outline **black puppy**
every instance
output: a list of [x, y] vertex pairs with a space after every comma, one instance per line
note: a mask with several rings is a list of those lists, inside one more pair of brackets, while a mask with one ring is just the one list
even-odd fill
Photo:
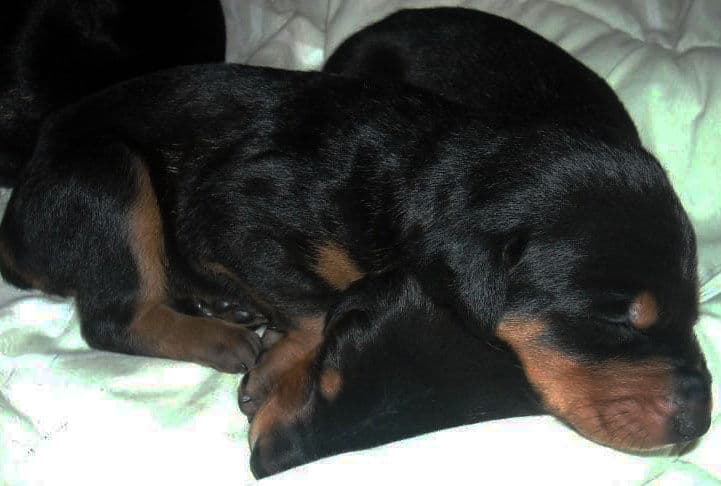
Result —
[[[709, 418], [709, 377], [691, 329], [697, 313], [694, 235], [692, 228], [660, 165], [634, 141], [635, 134], [601, 137], [579, 124], [536, 121], [521, 111], [515, 119], [488, 111], [474, 111], [405, 85], [381, 86], [325, 74], [218, 65], [180, 68], [117, 85], [60, 112], [45, 123], [34, 155], [12, 197], [0, 229], [0, 265], [6, 280], [76, 297], [86, 340], [102, 349], [198, 361], [232, 372], [253, 364], [260, 349], [254, 333], [212, 317], [192, 317], [176, 312], [178, 301], [201, 296], [244, 309], [287, 329], [286, 335], [266, 353], [241, 390], [242, 409], [255, 417], [250, 429], [262, 473], [280, 469], [273, 460], [275, 431], [303, 417], [304, 398], [275, 383], [294, 373], [303, 393], [313, 390], [309, 375], [322, 344], [326, 313], [355, 281], [382, 279], [392, 271], [412, 276], [425, 297], [481, 339], [498, 335], [514, 349], [546, 409], [594, 440], [625, 449], [646, 448], [697, 437], [707, 429]], [[331, 397], [337, 381], [332, 373], [324, 381]], [[593, 99], [594, 87], [578, 86]]]
[[[416, 296], [393, 304], [380, 318], [376, 313], [390, 303], [386, 293], [364, 291], [362, 300], [372, 316], [335, 333], [331, 317], [317, 359], [309, 369], [305, 395], [299, 390], [298, 369], [276, 374], [274, 396], [254, 421], [252, 437], [254, 472], [262, 475], [338, 452], [365, 447], [427, 431], [470, 421], [533, 413], [535, 408], [499, 345], [461, 336], [457, 320], [420, 298], [414, 283], [389, 295]], [[400, 11], [348, 38], [328, 60], [324, 71], [386, 83], [406, 82], [492, 116], [497, 126], [512, 127], [555, 125], [577, 130], [613, 145], [640, 146], [636, 128], [617, 97], [604, 81], [559, 48], [513, 22], [492, 15], [464, 9], [437, 9]], [[564, 273], [510, 272], [520, 294], [531, 282], [537, 289], [526, 296], [548, 316], [543, 323], [535, 322], [534, 311], [526, 311], [527, 326], [510, 331], [505, 319], [496, 332], [518, 351], [528, 374], [549, 410], [595, 440], [629, 449], [649, 447], [660, 442], [665, 430], [679, 428], [683, 418], [668, 424], [663, 418], [673, 405], [662, 390], [662, 368], [676, 363], [661, 358], [657, 370], [649, 356], [666, 354], [656, 342], [647, 351], [629, 341], [648, 338], [631, 334], [635, 331], [644, 334], [661, 311], [653, 294], [639, 290], [629, 307], [615, 291], [636, 279], [632, 263], [618, 276], [589, 261], [570, 269], [587, 292], [599, 293], [586, 323], [549, 310], [553, 287], [566, 286]], [[699, 431], [708, 426], [708, 375], [694, 344], [683, 351], [692, 364], [677, 378], [678, 395], [695, 398], [686, 404], [697, 416]], [[666, 328], [670, 340], [675, 332], [694, 342], [687, 333], [694, 320], [693, 270], [694, 260], [692, 233], [685, 227], [688, 292], [685, 304], [690, 312], [680, 329]], [[566, 222], [582, 234], [588, 218], [599, 218], [597, 231], [602, 231], [600, 215], [579, 213]], [[522, 237], [506, 254], [513, 261], [520, 259], [526, 242]], [[290, 353], [277, 349], [264, 358], [263, 370]], [[548, 260], [536, 257], [528, 265], [549, 265], [554, 272], [560, 259], [548, 255]], [[540, 184], [537, 195], [527, 190], [528, 204], [555, 186]], [[277, 416], [274, 430], [259, 442], [259, 430], [270, 429], [267, 416]], [[610, 196], [607, 205], [635, 204], [619, 195]], [[428, 362], [443, 369], [457, 367], [448, 374], [430, 372]], [[614, 234], [601, 244], [607, 250], [618, 243]], [[480, 362], [499, 369], [485, 373], [476, 371]], [[504, 397], [499, 402], [480, 391], [490, 389]], [[429, 330], [435, 333], [429, 341], [416, 336]], [[424, 311], [415, 311], [411, 301], [425, 305]], [[528, 227], [542, 226], [544, 221], [527, 221]], [[443, 345], [450, 339], [463, 340], [448, 348]], [[558, 306], [569, 305], [560, 292]], [[633, 259], [631, 250], [616, 257]], [[343, 303], [332, 314], [342, 314]], [[617, 221], [615, 233], [625, 225]], [[536, 297], [545, 294], [545, 304]]]
[[363, 279], [348, 289], [344, 298], [329, 311], [325, 332], [313, 360], [282, 375], [276, 383], [278, 390], [254, 419], [249, 439], [252, 450], [251, 469], [258, 478], [327, 456], [375, 446], [403, 438], [448, 427], [510, 417], [544, 413], [543, 409], [528, 383], [519, 362], [503, 343], [493, 338], [479, 339], [458, 323], [451, 310], [435, 305], [423, 291], [419, 282], [409, 275], [390, 274], [376, 279]]
[[504, 18], [474, 10], [459, 8], [435, 8], [399, 11], [353, 35], [341, 44], [326, 62], [323, 71], [382, 82], [406, 82], [464, 105], [493, 113], [496, 119], [516, 126], [520, 123], [564, 125], [613, 142], [640, 143], [634, 124], [616, 95], [604, 80], [560, 48], [522, 26]]
[[34, 148], [40, 123], [47, 114], [84, 96], [119, 81], [163, 68], [184, 64], [223, 61], [225, 49], [225, 27], [222, 9], [219, 0], [4, 0], [0, 9], [0, 185], [12, 185], [21, 167], [29, 158]]

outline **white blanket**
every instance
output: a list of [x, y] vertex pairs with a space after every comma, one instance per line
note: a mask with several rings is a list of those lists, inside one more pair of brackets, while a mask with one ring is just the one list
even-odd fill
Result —
[[[609, 81], [631, 112], [646, 146], [661, 159], [692, 218], [699, 237], [702, 317], [697, 330], [716, 382], [712, 429], [693, 450], [681, 456], [645, 457], [624, 454], [588, 442], [549, 417], [504, 420], [439, 432], [374, 449], [330, 458], [266, 480], [270, 482], [305, 480], [317, 484], [376, 483], [425, 484], [492, 483], [591, 484], [686, 484], [721, 483], [721, 428], [718, 402], [721, 361], [721, 174], [721, 5], [718, 0], [511, 0], [441, 1], [352, 0], [225, 0], [230, 61], [303, 69], [317, 69], [336, 46], [352, 32], [400, 8], [439, 5], [464, 5], [512, 18], [564, 47]], [[80, 338], [76, 314], [70, 302], [53, 300], [36, 293], [19, 292], [3, 284], [0, 288], [0, 484], [198, 484], [219, 485], [251, 482], [246, 441], [247, 425], [235, 403], [238, 378], [188, 364], [90, 351]]]

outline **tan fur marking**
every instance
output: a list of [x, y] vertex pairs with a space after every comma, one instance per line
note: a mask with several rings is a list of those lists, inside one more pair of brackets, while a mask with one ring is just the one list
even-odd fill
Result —
[[241, 327], [228, 324], [218, 319], [190, 316], [178, 312], [163, 304], [148, 304], [139, 311], [129, 328], [130, 338], [135, 340], [138, 347], [150, 356], [193, 362], [228, 372], [238, 372], [241, 359], [240, 353], [249, 353], [256, 356], [260, 349], [260, 343], [258, 338], [251, 335], [252, 331]]
[[570, 424], [582, 434], [597, 442], [617, 448], [631, 450], [644, 450], [667, 444], [667, 422], [676, 410], [671, 399], [671, 365], [659, 360], [650, 360], [635, 362], [617, 360], [598, 364], [584, 363], [567, 356], [542, 342], [547, 325], [540, 321], [516, 319], [506, 319], [498, 326], [497, 335], [511, 346], [519, 357], [529, 381], [540, 394], [547, 410]]
[[630, 320], [633, 326], [639, 329], [645, 330], [653, 326], [658, 321], [658, 307], [655, 297], [649, 292], [647, 291], [642, 293], [634, 300], [629, 309], [629, 314]]
[[165, 301], [166, 281], [164, 248], [162, 222], [159, 207], [147, 169], [139, 162], [136, 166], [137, 174], [137, 191], [136, 200], [131, 211], [130, 232], [130, 245], [135, 261], [140, 283], [140, 294], [139, 301], [143, 303]]
[[324, 398], [330, 401], [334, 400], [338, 395], [342, 388], [342, 378], [340, 372], [336, 369], [324, 369], [320, 377], [320, 390]]
[[288, 331], [285, 336], [272, 346], [266, 353], [263, 363], [263, 373], [276, 383], [287, 371], [297, 367], [297, 363], [303, 363], [309, 355], [315, 356], [322, 339], [323, 326], [325, 322], [324, 317], [313, 317], [309, 318], [302, 318], [295, 320], [299, 327]]
[[338, 290], [345, 290], [354, 282], [362, 278], [364, 274], [353, 260], [347, 249], [333, 242], [329, 242], [320, 247], [317, 254], [314, 271], [331, 286]]
[[186, 316], [175, 311], [166, 305], [158, 304], [148, 304], [139, 311], [129, 328], [131, 336], [140, 340], [140, 346], [144, 348], [152, 344], [153, 349], [149, 349], [154, 355], [171, 359], [188, 360], [189, 356], [193, 354], [192, 349], [196, 342], [194, 335], [196, 330], [200, 341], [200, 336], [207, 327], [202, 325], [203, 321], [199, 319], [201, 325], [195, 329], [190, 316]]
[[137, 174], [137, 195], [130, 213], [129, 244], [135, 261], [139, 282], [139, 292], [135, 318], [128, 328], [129, 336], [135, 347], [146, 355], [198, 363], [228, 372], [239, 372], [244, 361], [252, 363], [260, 348], [259, 338], [246, 329], [228, 324], [218, 319], [189, 316], [177, 312], [166, 305], [166, 273], [162, 222], [160, 210], [147, 169], [139, 162], [136, 166]]
[[291, 423], [304, 415], [305, 407], [308, 397], [308, 391], [310, 371], [316, 352], [308, 352], [296, 360], [293, 367], [286, 370], [275, 384], [273, 391], [267, 402], [258, 412], [252, 421], [249, 433], [249, 444], [252, 449], [259, 438], [263, 436], [279, 425], [283, 425]]
[[295, 319], [299, 328], [292, 330], [269, 350], [262, 364], [262, 372], [271, 383], [272, 388], [267, 401], [253, 418], [248, 436], [251, 449], [256, 445], [257, 440], [278, 425], [287, 424], [303, 416], [307, 403], [310, 372], [322, 340], [322, 334], [325, 322], [325, 316], [314, 316]]
[[308, 339], [316, 345], [319, 344], [325, 325], [325, 314], [321, 314], [323, 315], [298, 317], [293, 321], [297, 323], [298, 328], [297, 332], [303, 335], [304, 339]]

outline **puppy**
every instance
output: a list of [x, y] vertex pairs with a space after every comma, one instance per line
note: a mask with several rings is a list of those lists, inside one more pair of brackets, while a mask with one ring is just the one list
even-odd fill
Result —
[[328, 59], [322, 70], [347, 76], [384, 82], [406, 82], [463, 105], [494, 113], [494, 117], [511, 125], [543, 123], [573, 127], [613, 143], [626, 142], [640, 144], [635, 125], [616, 95], [604, 80], [560, 48], [524, 27], [508, 19], [475, 10], [459, 8], [401, 10], [353, 35], [343, 42]]
[[12, 185], [24, 163], [31, 157], [41, 120], [51, 112], [113, 83], [159, 69], [183, 64], [223, 61], [225, 48], [225, 26], [220, 1], [165, 0], [6, 0], [0, 8], [0, 185]]
[[[417, 282], [420, 296], [443, 309], [472, 336], [501, 339], [513, 349], [545, 409], [595, 441], [624, 449], [645, 449], [700, 436], [709, 426], [709, 377], [692, 330], [697, 314], [695, 241], [692, 228], [659, 163], [628, 135], [585, 129], [582, 123], [534, 120], [522, 110], [517, 115], [470, 109], [404, 84], [378, 85], [323, 73], [299, 73], [242, 66], [211, 65], [179, 68], [122, 83], [63, 110], [45, 122], [35, 152], [11, 198], [0, 229], [0, 268], [8, 281], [76, 298], [86, 340], [100, 349], [194, 361], [230, 372], [253, 367], [261, 346], [253, 332], [213, 316], [189, 316], [178, 312], [179, 302], [189, 299], [204, 300], [213, 308], [247, 309], [249, 323], [267, 320], [286, 331], [246, 377], [240, 393], [241, 409], [252, 417], [253, 454], [262, 474], [278, 470], [290, 463], [273, 459], [274, 439], [295, 422], [302, 422], [319, 351], [323, 350], [327, 313], [357, 283], [373, 284], [398, 271]], [[317, 384], [333, 392], [339, 379], [332, 374]], [[594, 84], [576, 86], [593, 99]]]
[[491, 337], [481, 341], [459, 324], [450, 309], [435, 305], [415, 278], [406, 274], [390, 274], [374, 279], [362, 279], [348, 289], [342, 299], [331, 308], [316, 357], [305, 369], [295, 368], [280, 376], [276, 383], [278, 390], [253, 420], [250, 444], [254, 452], [251, 457], [251, 469], [256, 477], [262, 477], [323, 457], [347, 451], [372, 447], [403, 438], [448, 427], [502, 418], [544, 413], [539, 400], [528, 383], [516, 357], [503, 343]]
[[[709, 376], [694, 344], [679, 352], [686, 358], [670, 358], [662, 341], [679, 336], [693, 343], [689, 330], [695, 319], [693, 236], [685, 222], [682, 238], [689, 280], [687, 296], [677, 301], [688, 313], [684, 323], [666, 324], [668, 337], [647, 342], [644, 350], [634, 342], [633, 331], [647, 334], [647, 324], [659, 318], [658, 302], [651, 292], [640, 291], [625, 305], [617, 292], [639, 267], [606, 273], [600, 262], [579, 262], [574, 280], [586, 281], [573, 290], [593, 294], [589, 318], [553, 315], [543, 281], [565, 286], [568, 273], [538, 275], [538, 270], [510, 272], [520, 297], [531, 281], [537, 290], [528, 293], [523, 327], [511, 312], [505, 312], [495, 332], [517, 351], [546, 409], [594, 440], [626, 449], [646, 448], [676, 439], [685, 419], [664, 420], [666, 412], [680, 403], [673, 396], [697, 397], [685, 403], [702, 431], [708, 426]], [[348, 38], [327, 61], [324, 71], [383, 83], [406, 82], [460, 104], [493, 113], [495, 125], [507, 127], [551, 124], [576, 129], [614, 146], [640, 146], [635, 126], [615, 94], [602, 79], [556, 46], [509, 20], [472, 10], [443, 8], [400, 11]], [[527, 414], [529, 393], [499, 377], [508, 363], [488, 358], [486, 343], [467, 338], [443, 354], [444, 365], [466, 364], [466, 356], [478, 357], [474, 362], [499, 366], [494, 377], [455, 370], [444, 377], [428, 372], [422, 377], [428, 400], [413, 400], [418, 387], [406, 364], [425, 370], [425, 365], [412, 359], [403, 364], [392, 358], [408, 347], [420, 356], [440, 348], [418, 340], [411, 330], [401, 345], [395, 332], [416, 316], [404, 306], [409, 319], [394, 313], [395, 323], [386, 318], [367, 318], [373, 323], [383, 322], [382, 330], [372, 325], [367, 337], [365, 323], [345, 327], [343, 338], [327, 329], [308, 383], [304, 402], [288, 406], [288, 390], [297, 390], [297, 370], [277, 374], [275, 396], [285, 397], [285, 413], [278, 413], [278, 398], [269, 401], [254, 425], [251, 443], [257, 452], [251, 461], [256, 474], [266, 474], [330, 454], [414, 435], [420, 432], [467, 423], [469, 412], [487, 411], [490, 418]], [[433, 335], [441, 339], [458, 332], [458, 321], [426, 308], [424, 324], [444, 330]], [[452, 383], [463, 383], [435, 416], [420, 411], [421, 403], [431, 406], [434, 391], [441, 397]], [[490, 387], [507, 398], [503, 405], [473, 392]], [[259, 433], [270, 414], [284, 417], [272, 433]], [[559, 308], [576, 306], [575, 297], [559, 291]], [[595, 247], [600, 254], [618, 243], [614, 234]], [[366, 294], [371, 306], [389, 302], [386, 294]], [[526, 240], [522, 237], [511, 250], [512, 259], [521, 258]], [[571, 217], [566, 224], [581, 226], [597, 215], [580, 213], [576, 224]], [[565, 261], [550, 252], [531, 265]], [[330, 383], [341, 391], [328, 392], [328, 376], [336, 376]], [[266, 368], [283, 353], [268, 355]], [[392, 372], [378, 367], [378, 363], [393, 363]], [[390, 418], [382, 409], [404, 410]], [[539, 305], [546, 317], [539, 323], [536, 318]], [[617, 263], [638, 250], [631, 250], [624, 256], [619, 251]], [[618, 205], [634, 204], [612, 196]], [[532, 190], [525, 192], [529, 200], [537, 198]], [[678, 372], [667, 372], [686, 360]], [[543, 225], [542, 221], [529, 222], [528, 226]], [[570, 243], [580, 249], [586, 243]], [[408, 290], [391, 295], [408, 295]], [[409, 401], [419, 408], [406, 407]]]

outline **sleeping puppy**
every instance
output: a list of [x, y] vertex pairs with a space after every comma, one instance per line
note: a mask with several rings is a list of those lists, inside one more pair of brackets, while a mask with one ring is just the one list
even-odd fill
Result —
[[220, 2], [216, 0], [4, 0], [0, 9], [0, 185], [12, 185], [23, 165], [32, 153], [41, 121], [49, 113], [113, 83], [162, 68], [191, 63], [223, 61], [225, 48], [225, 24]]
[[[594, 198], [607, 191], [609, 199], [569, 214], [560, 233], [544, 226], [542, 210], [525, 223], [527, 230], [537, 232], [528, 248], [528, 232], [505, 252], [520, 264], [511, 270], [508, 290], [526, 309], [514, 312], [510, 301], [494, 332], [517, 352], [529, 377], [547, 410], [592, 439], [624, 449], [643, 449], [680, 439], [691, 415], [699, 433], [709, 427], [709, 377], [690, 330], [695, 320], [695, 259], [693, 237], [687, 221], [678, 226], [677, 269], [684, 267], [686, 296], [659, 306], [657, 284], [642, 291], [656, 269], [640, 278], [645, 269], [662, 266], [665, 257], [653, 250], [644, 263], [637, 261], [654, 233], [634, 238], [634, 223], [619, 220], [650, 187], [637, 186], [632, 173], [619, 171], [617, 181], [633, 187], [634, 196], [615, 195], [610, 187], [598, 189], [597, 195], [575, 192], [573, 199]], [[432, 354], [442, 355], [443, 365], [475, 370], [489, 359], [486, 341], [476, 342], [469, 337], [440, 353], [441, 344], [424, 341], [411, 331], [397, 332], [412, 321], [436, 330], [433, 335], [438, 340], [460, 333], [457, 321], [436, 310], [410, 311], [409, 300], [389, 305], [386, 294], [365, 292], [371, 308], [403, 308], [408, 317], [391, 312], [344, 327], [343, 337], [337, 336], [330, 321], [308, 380], [306, 399], [278, 413], [277, 397], [267, 402], [253, 425], [253, 470], [262, 475], [334, 453], [361, 448], [469, 421], [468, 413], [486, 410], [491, 418], [529, 413], [527, 393], [496, 375], [455, 371], [444, 376], [430, 373], [424, 364]], [[405, 82], [492, 115], [494, 126], [517, 127], [556, 125], [570, 128], [615, 146], [641, 146], [634, 124], [614, 93], [604, 81], [558, 47], [509, 20], [472, 10], [442, 8], [400, 11], [350, 37], [332, 54], [323, 70], [382, 83]], [[297, 390], [298, 370], [275, 374], [275, 396], [288, 402], [288, 390]], [[519, 187], [518, 209], [559, 186], [548, 179], [533, 189]], [[436, 415], [420, 410], [438, 402], [431, 395], [441, 396], [455, 383], [458, 389]], [[477, 392], [490, 388], [506, 397], [502, 406]], [[264, 355], [260, 374], [287, 353]], [[280, 416], [273, 431], [264, 433], [268, 415]], [[522, 180], [511, 168], [497, 179], [510, 178], [511, 185]], [[685, 342], [686, 351], [669, 352], [675, 338]], [[669, 422], [667, 412], [676, 407], [688, 410]], [[617, 211], [619, 222], [601, 221], [607, 211]], [[632, 238], [635, 249], [613, 248]], [[418, 400], [418, 381], [429, 398]], [[505, 217], [521, 219], [515, 207]], [[413, 291], [393, 292], [389, 295], [417, 295]], [[493, 357], [501, 356], [501, 348], [493, 345]], [[488, 366], [509, 366], [492, 359]], [[240, 403], [252, 415], [257, 408]], [[621, 169], [609, 160], [608, 171]], [[496, 374], [512, 373], [512, 369], [497, 369]], [[408, 359], [409, 353], [417, 353], [422, 359]], [[663, 218], [649, 210], [647, 218]], [[605, 258], [616, 263], [604, 269]], [[606, 237], [587, 235], [609, 231]], [[366, 321], [374, 323], [366, 336]], [[686, 359], [671, 358], [678, 352]], [[672, 286], [664, 291], [673, 296]]]
[[[304, 370], [295, 369], [282, 376], [276, 384], [282, 392], [282, 402], [276, 394], [274, 401], [263, 407], [257, 416], [249, 440], [254, 453], [251, 458], [251, 469], [257, 478], [323, 457], [348, 451], [372, 447], [403, 438], [448, 427], [508, 417], [541, 414], [543, 410], [527, 381], [516, 357], [504, 344], [490, 336], [485, 340], [478, 339], [457, 322], [451, 310], [437, 305], [426, 295], [417, 279], [407, 274], [390, 273], [375, 279], [362, 279], [348, 289], [342, 299], [331, 308], [315, 360]], [[293, 401], [301, 402], [290, 407], [284, 420], [275, 422], [273, 416]], [[268, 434], [259, 434], [267, 419], [276, 424]]]
[[640, 144], [635, 125], [616, 95], [604, 80], [560, 48], [524, 27], [507, 19], [475, 10], [459, 8], [401, 10], [353, 35], [343, 42], [328, 59], [322, 70], [347, 76], [384, 82], [406, 82], [458, 103], [494, 113], [495, 119], [505, 119], [513, 126], [522, 123], [540, 124], [547, 123], [568, 126], [616, 143], [625, 142]]
[[[76, 298], [85, 339], [99, 349], [193, 361], [230, 372], [253, 367], [262, 346], [254, 333], [225, 319], [227, 309], [246, 309], [249, 324], [267, 321], [285, 332], [247, 376], [240, 392], [241, 409], [250, 416], [256, 470], [266, 475], [290, 464], [273, 458], [275, 432], [306, 420], [307, 394], [325, 382], [331, 393], [344, 376], [314, 382], [308, 371], [316, 368], [329, 310], [357, 285], [399, 272], [417, 281], [418, 295], [444, 310], [439, 322], [459, 323], [477, 339], [500, 339], [512, 347], [545, 408], [592, 439], [614, 447], [641, 450], [700, 436], [709, 425], [709, 376], [692, 330], [697, 314], [695, 241], [691, 226], [659, 163], [633, 141], [635, 134], [601, 136], [585, 130], [583, 124], [535, 121], [522, 111], [516, 116], [466, 108], [405, 84], [378, 84], [320, 73], [299, 73], [243, 66], [211, 65], [179, 68], [132, 80], [90, 97], [54, 115], [44, 124], [36, 150], [11, 198], [0, 228], [0, 268], [9, 282]], [[179, 303], [190, 298], [210, 303], [207, 317], [178, 313]], [[578, 85], [593, 99], [594, 86]]]

